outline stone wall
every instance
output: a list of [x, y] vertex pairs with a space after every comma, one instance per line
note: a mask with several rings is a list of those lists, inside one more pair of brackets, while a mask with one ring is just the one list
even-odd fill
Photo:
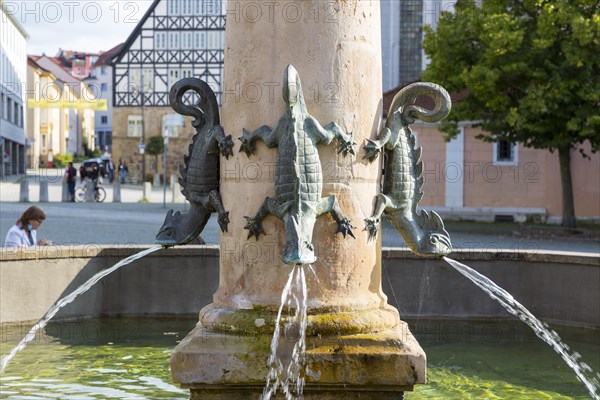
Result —
[[[112, 157], [116, 164], [120, 158], [128, 165], [130, 178], [133, 179], [134, 171], [138, 171], [139, 180], [141, 178], [141, 171], [142, 155], [140, 155], [138, 145], [142, 142], [142, 137], [128, 137], [128, 115], [142, 115], [142, 107], [115, 107], [113, 114], [113, 134]], [[188, 154], [188, 148], [192, 141], [192, 136], [196, 133], [191, 124], [192, 117], [184, 117], [185, 125], [181, 129], [178, 137], [172, 137], [169, 141], [167, 163], [167, 176], [174, 175], [179, 175], [178, 166], [182, 162], [184, 154]], [[162, 135], [162, 120], [164, 115], [175, 113], [171, 107], [143, 107], [145, 140], [146, 144], [151, 136]], [[152, 166], [155, 161], [155, 156], [146, 154], [146, 174], [154, 173]], [[163, 174], [163, 157], [159, 154], [156, 166], [159, 173]]]

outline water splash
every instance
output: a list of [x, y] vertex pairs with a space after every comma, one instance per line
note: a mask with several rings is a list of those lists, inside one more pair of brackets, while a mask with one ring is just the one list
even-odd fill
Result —
[[447, 257], [443, 257], [448, 264], [483, 290], [492, 298], [499, 302], [507, 311], [518, 318], [532, 328], [536, 335], [552, 347], [563, 359], [566, 363], [575, 373], [578, 379], [584, 384], [590, 395], [593, 399], [600, 400], [600, 374], [595, 374], [589, 366], [580, 360], [581, 356], [578, 352], [572, 352], [570, 348], [563, 342], [558, 334], [549, 328], [547, 324], [538, 319], [516, 300], [511, 295], [488, 278], [467, 266]]
[[61, 309], [72, 302], [80, 295], [86, 292], [100, 280], [118, 269], [145, 256], [161, 249], [161, 246], [155, 246], [133, 255], [122, 260], [110, 268], [99, 272], [93, 276], [87, 281], [70, 294], [61, 299], [50, 308], [42, 318], [30, 330], [22, 340], [9, 354], [2, 358], [0, 369], [0, 374], [4, 372], [7, 366], [17, 353], [25, 348], [27, 344], [35, 338], [37, 331], [42, 330], [56, 314]]
[[[287, 400], [292, 400], [297, 396], [302, 396], [305, 380], [303, 368], [306, 345], [307, 311], [307, 286], [304, 266], [294, 266], [290, 274], [281, 296], [281, 304], [279, 308], [275, 324], [275, 329], [271, 344], [271, 354], [268, 360], [269, 370], [265, 387], [261, 400], [270, 400], [279, 388]], [[283, 340], [281, 340], [281, 320], [283, 309], [286, 304], [288, 309], [295, 308], [294, 314], [283, 324]]]

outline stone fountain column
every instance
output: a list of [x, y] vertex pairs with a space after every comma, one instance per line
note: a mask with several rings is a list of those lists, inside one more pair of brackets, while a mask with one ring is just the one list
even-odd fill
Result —
[[[425, 383], [426, 356], [381, 290], [381, 241], [368, 242], [363, 220], [371, 214], [380, 179], [379, 164], [365, 162], [361, 148], [367, 138], [374, 138], [379, 130], [382, 111], [380, 16], [379, 0], [301, 1], [228, 1], [221, 122], [227, 135], [231, 134], [238, 145], [244, 128], [251, 131], [264, 124], [274, 127], [284, 111], [285, 104], [282, 98], [283, 72], [289, 63], [299, 72], [308, 110], [323, 126], [332, 121], [354, 135], [356, 156], [337, 154], [336, 143], [318, 146], [323, 173], [323, 196], [335, 194], [345, 215], [353, 220], [355, 239], [336, 234], [336, 224], [328, 214], [317, 218], [313, 239], [318, 260], [314, 265], [316, 276], [308, 274], [308, 322], [306, 363], [314, 373], [307, 377], [304, 399], [398, 399], [403, 391], [412, 389], [414, 384]], [[274, 320], [291, 267], [281, 262], [285, 241], [282, 221], [270, 215], [263, 223], [267, 235], [248, 239], [244, 216], [253, 216], [267, 196], [274, 196], [275, 151], [258, 142], [256, 154], [250, 157], [236, 150], [228, 160], [221, 158], [221, 193], [225, 208], [230, 214], [229, 230], [221, 236], [220, 283], [212, 304], [200, 311], [200, 323], [177, 347], [172, 356], [172, 377], [184, 387], [190, 388], [194, 399], [258, 399], [265, 383]]]

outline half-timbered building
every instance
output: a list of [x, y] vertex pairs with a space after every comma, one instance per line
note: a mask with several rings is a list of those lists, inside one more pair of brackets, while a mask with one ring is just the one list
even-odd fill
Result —
[[168, 174], [175, 173], [177, 165], [191, 142], [194, 129], [170, 108], [168, 96], [171, 86], [180, 79], [188, 77], [198, 77], [207, 82], [219, 96], [223, 72], [225, 17], [226, 9], [225, 0], [155, 0], [121, 49], [109, 62], [113, 67], [113, 140], [112, 153], [115, 160], [121, 160], [129, 165], [130, 179], [135, 180], [163, 169], [154, 162], [155, 157], [146, 157], [144, 146], [152, 136], [169, 136], [168, 157]]

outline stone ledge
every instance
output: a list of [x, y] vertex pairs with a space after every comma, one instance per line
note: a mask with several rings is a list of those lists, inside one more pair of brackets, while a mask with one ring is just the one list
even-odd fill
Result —
[[[390, 306], [376, 309], [354, 310], [308, 309], [307, 322], [307, 336], [323, 335], [357, 334], [388, 330], [396, 328], [401, 320], [397, 310]], [[200, 322], [212, 331], [217, 332], [236, 334], [273, 334], [277, 314], [277, 308], [272, 309], [263, 307], [252, 309], [236, 309], [217, 306], [211, 303], [200, 311]]]
[[[32, 248], [0, 248], [0, 261], [40, 260], [45, 259], [68, 259], [83, 258], [106, 257], [119, 257], [124, 258], [149, 248], [154, 247], [153, 245], [130, 245], [124, 244], [119, 246], [111, 245], [110, 246], [89, 244], [91, 245], [70, 245], [40, 246]], [[152, 257], [178, 257], [201, 256], [219, 256], [219, 245], [188, 245], [186, 246], [177, 246], [176, 251], [172, 249], [163, 249], [152, 254]]]
[[[152, 247], [151, 245], [124, 245], [120, 246], [92, 245], [59, 245], [33, 248], [0, 248], [0, 261], [10, 261], [56, 259], [107, 257], [127, 257], [145, 249]], [[450, 256], [458, 261], [519, 261], [545, 263], [561, 263], [596, 266], [600, 266], [600, 260], [597, 254], [588, 253], [545, 250], [532, 250], [494, 249], [485, 250], [473, 249], [459, 249], [452, 252]], [[183, 257], [196, 256], [219, 257], [219, 245], [187, 245], [175, 247], [176, 251], [168, 249], [164, 249], [152, 254], [152, 257]], [[440, 260], [436, 258], [425, 258], [417, 256], [408, 249], [403, 248], [383, 247], [382, 252], [382, 259], [399, 259], [429, 261]]]
[[[545, 250], [514, 250], [510, 249], [484, 250], [459, 249], [452, 252], [448, 257], [460, 261], [518, 261], [542, 263], [558, 263], [573, 264], [595, 266], [600, 266], [600, 260], [597, 254], [578, 252], [572, 252]], [[396, 248], [384, 247], [382, 250], [382, 259], [404, 259], [409, 260], [434, 261], [438, 260], [443, 263], [443, 260], [434, 257], [428, 258], [424, 258], [416, 255], [410, 251], [402, 248]]]

